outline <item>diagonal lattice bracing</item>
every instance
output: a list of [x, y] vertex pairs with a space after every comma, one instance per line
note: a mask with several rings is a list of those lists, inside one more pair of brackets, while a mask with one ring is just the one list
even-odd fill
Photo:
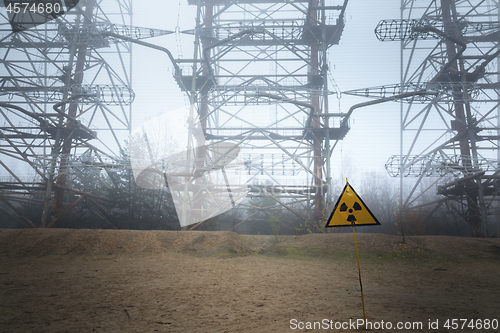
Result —
[[179, 86], [191, 94], [205, 135], [205, 139], [212, 142], [235, 142], [240, 149], [250, 185], [249, 197], [268, 197], [282, 208], [301, 218], [312, 216], [318, 221], [325, 215], [325, 204], [331, 204], [330, 191], [331, 182], [329, 161], [330, 141], [342, 139], [347, 131], [339, 129], [340, 119], [328, 115], [328, 100], [334, 93], [329, 89], [327, 58], [329, 48], [339, 42], [344, 25], [344, 12], [348, 1], [336, 6], [332, 1], [300, 1], [286, 2], [269, 0], [228, 2], [220, 1], [205, 1], [189, 3], [197, 6], [199, 15], [196, 30], [184, 32], [196, 35], [195, 58], [191, 63], [179, 63], [182, 74], [176, 76]]
[[[129, 38], [140, 39], [164, 35], [172, 32], [130, 26], [132, 0], [108, 1], [82, 0], [70, 11], [47, 23], [13, 33], [10, 29], [8, 18], [3, 10], [0, 19], [0, 152], [1, 190], [0, 195], [10, 210], [5, 213], [11, 216], [19, 215], [22, 223], [34, 226], [56, 225], [60, 217], [84, 198], [97, 201], [98, 195], [91, 193], [85, 183], [76, 179], [92, 179], [107, 186], [100, 176], [110, 167], [118, 168], [123, 167], [118, 161], [131, 125], [131, 104], [135, 97], [131, 80], [131, 44], [106, 36], [106, 32], [118, 33]], [[42, 203], [44, 207], [41, 221], [28, 221], [16, 208], [18, 203], [28, 199], [37, 204]], [[95, 201], [95, 206], [102, 213], [102, 207]]]

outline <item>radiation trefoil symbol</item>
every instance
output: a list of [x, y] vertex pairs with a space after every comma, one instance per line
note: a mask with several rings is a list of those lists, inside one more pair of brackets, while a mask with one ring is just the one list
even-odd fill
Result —
[[339, 211], [342, 212], [348, 211], [349, 213], [347, 220], [349, 222], [354, 222], [358, 220], [356, 218], [353, 214], [352, 216], [353, 211], [358, 211], [362, 210], [362, 209], [361, 205], [357, 202], [356, 201], [352, 207], [353, 208], [348, 208], [348, 207], [345, 202], [340, 206]]
[[349, 226], [372, 225], [381, 225], [368, 208], [363, 201], [350, 185], [351, 184], [347, 183], [333, 210], [325, 227], [340, 227]]

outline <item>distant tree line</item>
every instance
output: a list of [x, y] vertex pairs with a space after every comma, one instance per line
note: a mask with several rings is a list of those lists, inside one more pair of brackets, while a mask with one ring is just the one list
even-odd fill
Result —
[[[66, 228], [105, 228], [128, 229], [153, 229], [176, 230], [180, 227], [170, 193], [168, 189], [150, 190], [136, 186], [131, 168], [125, 166], [130, 165], [128, 155], [124, 152], [114, 168], [102, 168], [97, 162], [90, 157], [86, 161], [96, 162], [80, 168], [71, 168], [67, 175], [66, 186], [73, 191], [65, 191], [64, 206], [60, 215], [51, 226]], [[36, 225], [40, 225], [44, 202], [45, 192], [39, 191], [33, 194], [18, 196], [15, 205], [16, 209]], [[15, 214], [9, 214], [9, 208], [5, 202], [0, 202], [0, 227], [9, 228], [15, 228], [29, 226], [22, 219], [16, 218]], [[77, 200], [79, 202], [69, 209], [65, 209]], [[50, 214], [47, 224], [54, 218], [54, 214]]]
[[[51, 226], [65, 228], [97, 228], [173, 230], [181, 230], [169, 189], [144, 189], [137, 186], [131, 169], [125, 165], [130, 165], [128, 155], [124, 151], [121, 161], [117, 161], [117, 167], [107, 168], [91, 163], [86, 167], [72, 169], [67, 178], [67, 187], [75, 191], [65, 191], [63, 212]], [[369, 184], [362, 188], [362, 199], [382, 225], [358, 228], [360, 232], [386, 233], [396, 235], [445, 235], [468, 236], [472, 235], [471, 229], [455, 211], [444, 205], [438, 209], [431, 210], [422, 208], [400, 213], [398, 210], [399, 190], [387, 176], [369, 172], [363, 184]], [[276, 235], [287, 235], [326, 232], [350, 232], [349, 228], [324, 228], [330, 212], [323, 212], [323, 217], [319, 220], [312, 219], [304, 204], [295, 204], [286, 209], [274, 199], [266, 196], [248, 197], [240, 209], [232, 209], [199, 224], [195, 229], [200, 230], [230, 230], [246, 234]], [[40, 191], [29, 195], [18, 195], [14, 207], [36, 225], [40, 224], [43, 209], [44, 193]], [[0, 227], [5, 228], [32, 227], [12, 212], [5, 202], [0, 201]], [[336, 184], [333, 196], [335, 201], [340, 194], [343, 184]], [[67, 209], [74, 201], [79, 201], [75, 205]], [[429, 202], [436, 198], [423, 198]], [[54, 216], [48, 219], [49, 224]]]

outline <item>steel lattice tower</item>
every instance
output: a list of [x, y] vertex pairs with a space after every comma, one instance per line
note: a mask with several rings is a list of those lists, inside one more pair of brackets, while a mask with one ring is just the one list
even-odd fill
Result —
[[[388, 160], [386, 167], [390, 175], [401, 178], [401, 210], [405, 211], [431, 205], [431, 213], [444, 205], [454, 212], [458, 212], [474, 231], [474, 235], [488, 235], [488, 219], [494, 214], [498, 214], [500, 132], [500, 88], [499, 84], [500, 34], [500, 9], [498, 1], [490, 0], [463, 1], [459, 0], [430, 0], [426, 1], [401, 1], [401, 19], [381, 21], [374, 31], [380, 41], [399, 41], [401, 45], [401, 82], [397, 84], [357, 90], [347, 93], [374, 98], [380, 102], [396, 100], [401, 102], [401, 152]], [[440, 197], [428, 203], [422, 198], [437, 188]], [[433, 177], [431, 182], [424, 182], [426, 177]]]
[[[9, 174], [0, 181], [0, 198], [9, 209], [1, 211], [26, 225], [35, 226], [54, 226], [59, 218], [85, 197], [93, 202], [97, 211], [103, 211], [95, 197], [86, 192], [84, 183], [78, 188], [67, 188], [67, 181], [76, 174], [85, 173], [88, 167], [106, 169], [115, 166], [131, 127], [131, 104], [134, 99], [131, 77], [131, 41], [167, 34], [172, 32], [140, 28], [130, 26], [132, 14], [132, 0], [99, 1], [95, 0], [81, 0], [77, 6], [67, 13], [48, 23], [13, 33], [4, 8], [1, 14], [0, 62], [0, 167], [3, 175]], [[31, 221], [17, 209], [18, 204], [36, 196], [45, 202], [42, 221]], [[99, 172], [94, 169], [88, 172], [99, 178]], [[111, 38], [110, 33], [124, 38]]]
[[234, 142], [241, 150], [241, 158], [245, 161], [250, 187], [250, 196], [270, 197], [279, 203], [279, 209], [287, 209], [305, 221], [308, 214], [318, 220], [325, 215], [325, 203], [331, 206], [330, 141], [342, 139], [348, 131], [347, 123], [340, 123], [340, 113], [333, 114], [328, 112], [328, 101], [333, 92], [329, 89], [328, 49], [339, 42], [344, 26], [344, 17], [347, 1], [340, 5], [334, 5], [333, 1], [317, 0], [280, 1], [272, 0], [241, 0], [233, 1], [213, 0], [189, 1], [189, 5], [197, 5], [197, 26], [192, 32], [195, 36], [194, 59], [187, 59], [179, 63], [179, 69], [176, 78], [180, 87], [190, 95], [197, 111], [207, 143]]

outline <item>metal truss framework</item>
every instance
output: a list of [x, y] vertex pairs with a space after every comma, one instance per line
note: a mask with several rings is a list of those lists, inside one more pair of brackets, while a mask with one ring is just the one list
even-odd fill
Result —
[[[120, 167], [116, 164], [131, 125], [131, 104], [134, 99], [131, 78], [131, 43], [108, 36], [114, 33], [132, 41], [172, 33], [168, 31], [131, 27], [132, 0], [83, 0], [68, 13], [50, 22], [20, 32], [12, 33], [5, 11], [0, 14], [0, 151], [0, 167], [3, 175], [9, 174], [0, 181], [0, 198], [10, 209], [2, 211], [26, 225], [35, 226], [52, 226], [83, 197], [90, 199], [99, 211], [103, 211], [92, 195], [86, 192], [84, 184], [79, 188], [70, 188], [66, 185], [72, 178], [86, 174], [100, 180], [99, 173], [109, 167]], [[15, 208], [29, 196], [45, 202], [41, 221], [31, 221]]]
[[[241, 157], [245, 163], [249, 187], [249, 197], [272, 197], [282, 209], [286, 209], [304, 220], [308, 218], [304, 213], [319, 220], [325, 213], [325, 203], [331, 206], [330, 141], [342, 139], [348, 131], [347, 123], [340, 123], [341, 114], [328, 113], [328, 99], [333, 93], [329, 87], [328, 66], [327, 56], [329, 48], [339, 42], [344, 25], [344, 14], [347, 4], [347, 0], [341, 5], [334, 5], [333, 1], [313, 0], [280, 1], [272, 0], [239, 0], [235, 1], [213, 0], [188, 1], [190, 5], [197, 5], [197, 25], [195, 31], [184, 31], [195, 35], [194, 59], [181, 60], [175, 77], [180, 87], [190, 95], [199, 117], [207, 143], [232, 142], [238, 145]], [[238, 207], [244, 209], [249, 206], [243, 203]]]
[[[375, 29], [376, 36], [382, 41], [401, 41], [401, 83], [346, 92], [355, 95], [381, 99], [400, 96], [405, 98], [393, 98], [401, 101], [401, 150], [399, 155], [392, 156], [385, 166], [391, 176], [400, 177], [401, 189], [408, 183], [406, 192], [401, 191], [401, 210], [410, 210], [430, 204], [435, 205], [432, 212], [450, 200], [459, 204], [454, 207], [472, 228], [475, 235], [489, 235], [487, 220], [497, 213], [500, 189], [500, 83], [500, 6], [498, 0], [436, 0], [418, 1], [402, 0], [401, 5], [401, 19], [381, 21]], [[444, 196], [429, 203], [422, 199], [435, 188], [437, 183], [437, 194]], [[425, 177], [435, 177], [430, 186], [424, 186]], [[417, 177], [415, 182], [406, 180], [409, 175]]]

